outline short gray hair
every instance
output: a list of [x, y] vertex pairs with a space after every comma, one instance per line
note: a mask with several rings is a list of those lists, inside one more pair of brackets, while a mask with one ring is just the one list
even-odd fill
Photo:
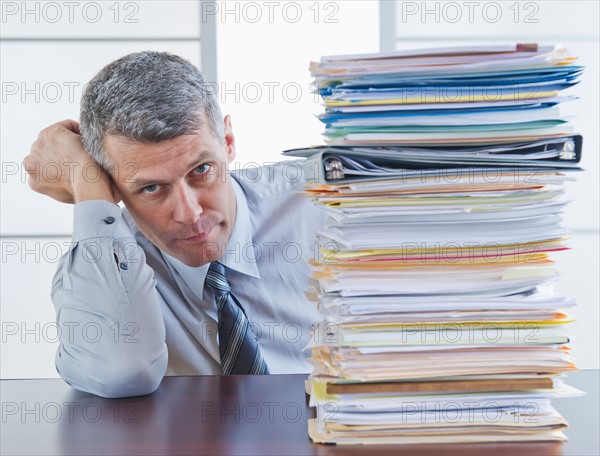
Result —
[[224, 144], [224, 128], [223, 119], [213, 87], [205, 82], [199, 70], [187, 60], [169, 53], [146, 51], [127, 55], [105, 66], [86, 86], [81, 100], [80, 129], [83, 145], [95, 161], [110, 174], [112, 164], [103, 149], [103, 141], [106, 135], [117, 135], [138, 143], [153, 143], [196, 132], [201, 128], [203, 120], [207, 119], [211, 131], [220, 142]]

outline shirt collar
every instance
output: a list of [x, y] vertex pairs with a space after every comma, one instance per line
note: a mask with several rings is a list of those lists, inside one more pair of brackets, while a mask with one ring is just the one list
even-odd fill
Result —
[[198, 267], [192, 267], [185, 264], [173, 257], [162, 251], [160, 251], [167, 263], [169, 263], [181, 277], [196, 296], [202, 301], [202, 291], [208, 270], [210, 264], [206, 264]]
[[227, 245], [225, 253], [219, 261], [228, 268], [249, 276], [256, 278], [260, 278], [256, 262], [254, 246], [252, 234], [252, 228], [247, 198], [241, 186], [231, 173], [237, 205], [236, 216], [236, 221], [234, 227]]
[[[252, 227], [250, 217], [250, 213], [246, 196], [241, 186], [234, 177], [230, 175], [236, 199], [236, 221], [225, 251], [223, 257], [218, 261], [228, 268], [249, 276], [256, 278], [260, 278], [256, 263], [252, 233]], [[204, 282], [209, 265], [208, 264], [197, 267], [190, 267], [173, 257], [162, 251], [163, 256], [188, 284], [198, 283], [201, 278]]]

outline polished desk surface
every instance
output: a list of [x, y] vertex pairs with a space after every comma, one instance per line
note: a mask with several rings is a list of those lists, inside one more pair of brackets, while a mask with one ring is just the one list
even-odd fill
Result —
[[587, 396], [553, 401], [554, 405], [570, 422], [568, 443], [482, 444], [367, 446], [342, 446], [314, 444], [308, 439], [307, 422], [313, 415], [304, 392], [304, 375], [166, 377], [157, 391], [149, 396], [119, 399], [105, 399], [74, 390], [61, 380], [5, 380], [0, 382], [2, 411], [0, 455], [24, 454], [93, 455], [116, 454], [123, 455], [249, 454], [253, 455], [356, 454], [375, 453], [379, 454], [454, 455], [600, 455], [598, 438], [599, 422], [598, 370], [589, 370], [568, 375], [568, 383], [587, 392]]

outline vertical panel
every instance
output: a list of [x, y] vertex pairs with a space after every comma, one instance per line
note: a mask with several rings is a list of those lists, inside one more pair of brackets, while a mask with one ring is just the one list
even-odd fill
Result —
[[396, 34], [396, 1], [386, 1], [384, 0], [379, 2], [380, 12], [379, 11], [380, 19], [380, 51], [387, 52], [395, 50]]
[[214, 2], [201, 1], [199, 16], [199, 22], [202, 28], [201, 49], [201, 67], [206, 82], [217, 83], [218, 79], [217, 67], [218, 63], [217, 54], [217, 18], [216, 13], [219, 5]]

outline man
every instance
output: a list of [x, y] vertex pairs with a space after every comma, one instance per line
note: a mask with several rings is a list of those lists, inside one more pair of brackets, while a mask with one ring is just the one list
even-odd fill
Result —
[[[81, 126], [74, 121], [62, 121], [42, 131], [24, 162], [32, 189], [66, 203], [75, 203], [72, 247], [60, 262], [51, 290], [61, 332], [55, 366], [63, 379], [76, 388], [109, 398], [146, 394], [155, 391], [164, 375], [287, 373], [309, 372], [310, 368], [302, 351], [309, 338], [310, 325], [319, 319], [316, 309], [303, 295], [309, 273], [308, 260], [315, 255], [312, 228], [321, 222], [323, 215], [297, 193], [303, 186], [301, 167], [296, 161], [229, 173], [228, 168], [236, 153], [230, 116], [223, 118], [214, 95], [196, 68], [184, 59], [164, 53], [146, 52], [125, 56], [102, 69], [87, 85], [81, 101]], [[61, 180], [47, 181], [35, 172], [51, 162], [62, 166]], [[125, 210], [116, 205], [122, 200]]]

